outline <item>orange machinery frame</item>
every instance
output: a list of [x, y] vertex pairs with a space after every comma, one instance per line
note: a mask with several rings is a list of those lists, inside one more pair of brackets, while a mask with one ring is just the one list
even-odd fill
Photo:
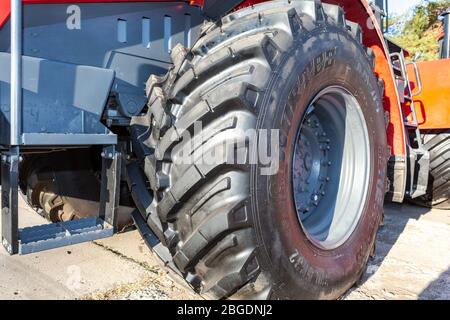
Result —
[[[417, 119], [420, 129], [426, 130], [439, 129], [450, 129], [450, 59], [442, 59], [433, 61], [421, 62], [417, 63], [422, 84], [422, 92], [417, 96], [413, 98], [414, 106], [416, 111]], [[414, 71], [411, 65], [408, 65], [408, 75], [413, 87], [417, 87], [417, 80], [414, 75]], [[411, 108], [408, 105], [404, 107]]]

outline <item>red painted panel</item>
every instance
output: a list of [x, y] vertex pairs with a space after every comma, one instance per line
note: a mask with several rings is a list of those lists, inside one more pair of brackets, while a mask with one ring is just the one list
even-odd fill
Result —
[[3, 26], [3, 25], [9, 17], [10, 13], [10, 0], [0, 0], [0, 27]]
[[237, 10], [251, 6], [260, 3], [268, 1], [266, 0], [245, 0], [234, 10]]

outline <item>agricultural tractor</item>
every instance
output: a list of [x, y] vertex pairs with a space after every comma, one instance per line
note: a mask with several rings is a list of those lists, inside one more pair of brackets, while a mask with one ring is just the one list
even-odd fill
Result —
[[[446, 32], [441, 44], [441, 60], [421, 63], [408, 62], [406, 52], [383, 36], [388, 22], [386, 1], [348, 0], [279, 0], [273, 1], [231, 0], [154, 1], [150, 0], [0, 0], [0, 125], [2, 208], [2, 244], [10, 254], [25, 254], [107, 237], [135, 225], [150, 248], [194, 289], [208, 298], [269, 299], [336, 299], [346, 292], [361, 276], [374, 249], [377, 230], [383, 219], [383, 201], [411, 201], [427, 207], [450, 209], [450, 72], [449, 15], [444, 15]], [[46, 225], [18, 228], [18, 198], [22, 198], [50, 222]]]

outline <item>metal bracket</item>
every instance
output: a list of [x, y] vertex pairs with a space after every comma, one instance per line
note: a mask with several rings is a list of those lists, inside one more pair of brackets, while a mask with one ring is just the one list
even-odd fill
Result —
[[419, 95], [422, 93], [422, 84], [419, 70], [416, 62], [407, 62], [406, 61], [405, 66], [412, 65], [414, 69], [415, 79], [416, 80], [415, 83], [416, 83], [418, 88], [417, 89], [415, 92], [411, 92], [411, 96], [410, 99]]
[[12, 147], [9, 151], [2, 154], [1, 159], [1, 193], [2, 191], [1, 199], [2, 231], [1, 235], [2, 239], [2, 244], [9, 254], [16, 254], [18, 251], [19, 238], [18, 240], [18, 166], [20, 158], [19, 153], [19, 147]]
[[386, 195], [386, 199], [390, 201], [399, 203], [403, 202], [405, 194], [406, 187], [407, 167], [407, 161], [405, 157], [399, 156], [390, 156], [387, 167], [387, 172], [389, 183], [388, 193]]
[[373, 11], [379, 23], [381, 29], [383, 33], [387, 33], [388, 32], [389, 24], [388, 25], [389, 19], [389, 14], [388, 1], [386, 0], [374, 0], [369, 3], [369, 4]]
[[123, 162], [123, 154], [119, 145], [118, 149], [113, 145], [109, 146], [105, 146], [101, 154], [102, 158], [102, 164], [100, 204], [100, 209], [99, 216], [109, 224], [113, 226], [115, 232], [117, 231], [118, 223], [118, 210], [120, 202], [120, 187]]

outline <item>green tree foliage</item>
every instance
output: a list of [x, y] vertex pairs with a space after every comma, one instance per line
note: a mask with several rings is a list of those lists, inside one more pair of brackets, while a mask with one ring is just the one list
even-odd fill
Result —
[[438, 58], [439, 46], [437, 38], [442, 31], [442, 23], [438, 18], [446, 9], [450, 7], [450, 0], [439, 0], [435, 1], [429, 0], [424, 0], [419, 4], [411, 12], [402, 16], [393, 16], [390, 22], [390, 32], [388, 37], [393, 41], [410, 52], [412, 57], [419, 53], [421, 54], [419, 60], [433, 60]]

